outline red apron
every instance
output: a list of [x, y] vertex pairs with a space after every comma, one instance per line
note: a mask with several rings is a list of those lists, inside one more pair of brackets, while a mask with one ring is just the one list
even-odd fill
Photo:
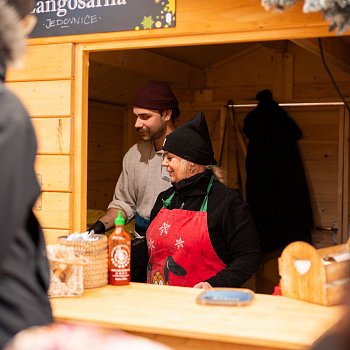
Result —
[[147, 279], [147, 283], [156, 284], [166, 284], [170, 285], [192, 287], [196, 284], [204, 281], [213, 276], [227, 266], [217, 255], [211, 243], [207, 223], [207, 208], [208, 194], [212, 185], [213, 177], [209, 183], [206, 196], [199, 212], [179, 209], [175, 209], [171, 210], [167, 209], [174, 195], [174, 193], [165, 201], [163, 207], [152, 222], [147, 231], [147, 240], [149, 256]]

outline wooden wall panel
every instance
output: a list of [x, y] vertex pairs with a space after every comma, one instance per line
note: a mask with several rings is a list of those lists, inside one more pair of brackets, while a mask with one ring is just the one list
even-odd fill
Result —
[[115, 143], [100, 142], [104, 140], [99, 140], [101, 141], [90, 141], [88, 146], [89, 158], [90, 161], [99, 162], [109, 162], [115, 160], [120, 160], [118, 163], [121, 163], [120, 155], [121, 153], [124, 154], [124, 152], [119, 148], [117, 148]]
[[89, 182], [88, 191], [88, 209], [95, 208], [99, 208], [91, 210], [99, 210], [106, 211], [108, 205], [111, 201], [114, 193], [116, 183], [120, 174], [121, 169], [119, 172], [116, 172], [113, 180]]
[[[338, 94], [329, 77], [320, 57], [312, 54], [295, 45], [290, 45], [289, 48], [290, 52], [293, 53], [295, 62], [294, 63], [293, 77], [294, 81], [294, 93], [293, 97], [297, 99], [304, 99], [307, 97], [312, 99], [329, 98], [339, 99]], [[340, 89], [345, 96], [350, 96], [350, 74], [339, 68], [330, 62], [326, 63]]]
[[88, 134], [88, 170], [87, 172], [88, 178], [87, 182], [88, 186], [88, 209], [92, 209], [105, 210], [112, 198], [114, 192], [114, 188], [122, 168], [122, 159], [124, 155], [123, 149], [124, 131], [125, 130], [123, 122], [127, 109], [124, 107], [90, 101], [88, 117], [89, 121]]
[[[213, 101], [224, 101], [230, 99], [235, 101], [244, 100], [254, 100], [257, 92], [267, 88], [273, 91], [277, 100], [301, 100], [332, 99], [339, 100], [339, 97], [319, 57], [306, 51], [294, 44], [290, 44], [287, 51], [281, 54], [278, 46], [269, 45], [263, 46], [256, 45], [253, 50], [247, 50], [247, 54], [237, 58], [229, 60], [223, 64], [217, 65], [208, 71], [207, 76], [207, 85], [213, 90]], [[350, 74], [331, 64], [328, 65], [340, 89], [344, 95], [350, 95]]]
[[[143, 75], [146, 73], [155, 80], [164, 80], [164, 76], [168, 78], [166, 80], [181, 83], [190, 80], [191, 66], [180, 61], [168, 58], [165, 56], [146, 51], [113, 51], [111, 52], [99, 52], [93, 56], [92, 60], [96, 60], [97, 62], [105, 64], [108, 67], [120, 68], [122, 69], [121, 73], [129, 72], [129, 74]], [[171, 70], [169, 70], [168, 66], [171, 66]]]
[[34, 207], [34, 211], [40, 222], [43, 228], [48, 229], [71, 229], [72, 227], [71, 219], [72, 207], [72, 193], [56, 192], [42, 192], [36, 203]]
[[72, 93], [72, 84], [70, 80], [61, 80], [59, 81], [47, 81], [17, 82], [7, 83], [7, 87], [19, 96], [29, 111], [30, 115], [33, 117], [44, 116], [70, 116], [72, 112], [72, 107], [71, 105], [72, 101], [71, 97]]
[[273, 78], [275, 74], [273, 60], [273, 51], [264, 47], [257, 46], [255, 50], [248, 53], [247, 55], [241, 56], [236, 59], [210, 69], [207, 74], [207, 86], [210, 86], [213, 90], [213, 101], [226, 101], [230, 99], [234, 100], [245, 100], [254, 99], [257, 91], [264, 88], [273, 88]]
[[35, 169], [42, 191], [34, 207], [35, 212], [42, 226], [49, 241], [54, 243], [54, 237], [58, 234], [67, 234], [72, 228], [73, 214], [72, 195], [74, 191], [72, 179], [73, 175], [73, 143], [72, 134], [73, 108], [74, 44], [68, 42], [67, 44], [31, 46], [27, 47], [27, 53], [24, 60], [25, 64], [23, 68], [8, 70], [6, 78], [6, 84], [8, 88], [17, 94], [27, 108], [32, 118], [33, 125], [37, 136], [38, 146]]
[[71, 174], [71, 157], [67, 155], [37, 155], [36, 159], [35, 170], [40, 179], [40, 182], [42, 191], [61, 191], [70, 192], [72, 191]]
[[32, 119], [38, 141], [38, 154], [72, 154], [71, 126], [72, 122], [71, 118], [34, 118]]
[[46, 244], [57, 244], [57, 239], [58, 237], [67, 235], [71, 233], [69, 230], [50, 229], [44, 229], [43, 231], [45, 239]]
[[23, 67], [16, 69], [9, 69], [6, 78], [7, 82], [18, 81], [54, 80], [63, 79], [71, 79], [73, 76], [73, 44], [68, 43], [66, 44], [58, 44], [34, 46], [28, 46], [26, 54], [23, 63]]

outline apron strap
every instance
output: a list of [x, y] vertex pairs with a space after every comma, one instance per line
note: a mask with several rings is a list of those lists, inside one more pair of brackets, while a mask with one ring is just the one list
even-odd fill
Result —
[[209, 193], [213, 183], [213, 175], [210, 180], [207, 188], [207, 192], [204, 200], [201, 206], [200, 211], [203, 212], [207, 212], [208, 196]]
[[[212, 176], [209, 182], [207, 189], [206, 195], [200, 209], [201, 212], [207, 212], [208, 196], [209, 193], [213, 183], [213, 176]], [[163, 208], [168, 208], [174, 196], [175, 192], [175, 190], [167, 199], [163, 200]]]
[[163, 208], [167, 208], [169, 207], [172, 200], [174, 196], [175, 192], [175, 190], [168, 198], [164, 200], [162, 199], [163, 204]]

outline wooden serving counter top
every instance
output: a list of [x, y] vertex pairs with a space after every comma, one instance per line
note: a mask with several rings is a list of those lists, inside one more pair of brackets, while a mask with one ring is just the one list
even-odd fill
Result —
[[57, 321], [69, 321], [99, 324], [104, 327], [119, 329], [159, 341], [175, 349], [220, 350], [233, 349], [237, 350], [258, 349], [308, 349], [314, 341], [337, 322], [343, 314], [342, 306], [330, 307], [322, 306], [284, 297], [256, 294], [255, 299], [251, 305], [241, 307], [197, 305], [195, 299], [202, 290], [190, 288], [152, 285], [132, 283], [128, 286], [119, 287], [107, 286], [100, 288], [85, 290], [83, 297], [61, 298], [51, 298], [54, 316]]

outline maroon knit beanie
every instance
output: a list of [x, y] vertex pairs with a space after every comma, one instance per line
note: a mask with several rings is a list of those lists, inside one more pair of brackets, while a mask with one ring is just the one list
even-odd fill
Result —
[[133, 106], [143, 108], [155, 110], [163, 110], [177, 108], [178, 106], [178, 101], [172, 90], [168, 84], [164, 81], [160, 81], [150, 80], [143, 85], [138, 89], [136, 93], [132, 104]]

